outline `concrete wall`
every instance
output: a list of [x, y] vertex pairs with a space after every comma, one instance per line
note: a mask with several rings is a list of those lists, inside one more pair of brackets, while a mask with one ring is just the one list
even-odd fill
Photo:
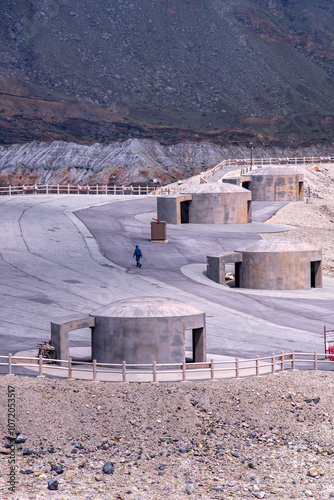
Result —
[[170, 224], [181, 224], [181, 202], [186, 201], [192, 201], [192, 195], [169, 195], [167, 196], [157, 197], [157, 218]]
[[[311, 261], [321, 261], [321, 249], [319, 253], [313, 252], [283, 252], [279, 253], [257, 252], [242, 252], [242, 259], [240, 279], [240, 288], [276, 290], [306, 290], [311, 288]], [[317, 274], [316, 287], [321, 287], [321, 264]]]
[[69, 356], [69, 339], [70, 331], [86, 328], [93, 328], [95, 325], [95, 319], [89, 315], [88, 317], [73, 319], [75, 318], [64, 318], [60, 321], [56, 322], [51, 322], [51, 344], [55, 347], [56, 351], [56, 358], [63, 360], [68, 360]]
[[182, 202], [189, 201], [189, 223], [216, 224], [243, 224], [250, 223], [252, 219], [251, 202], [252, 196], [250, 191], [240, 191], [238, 192], [224, 193], [220, 192], [214, 193], [194, 193], [190, 195], [180, 195], [161, 197], [157, 197], [157, 217], [161, 220], [163, 220], [170, 224], [181, 224], [181, 206]]
[[274, 170], [272, 174], [266, 170], [263, 172], [260, 170], [253, 173], [249, 173], [242, 176], [238, 176], [228, 177], [223, 179], [223, 183], [235, 184], [250, 190], [252, 193], [252, 201], [304, 201], [304, 175], [292, 171], [291, 173], [278, 173]]
[[[253, 201], [300, 201], [304, 200], [304, 186], [303, 188], [304, 176], [301, 174], [293, 174], [279, 175], [259, 175], [261, 174], [247, 176], [247, 181], [249, 178], [249, 185], [248, 189], [252, 192], [252, 197]], [[243, 182], [243, 177], [241, 177], [241, 182]]]
[[92, 356], [97, 362], [114, 363], [120, 363], [124, 360], [128, 363], [136, 364], [157, 362], [158, 363], [182, 363], [185, 358], [185, 330], [193, 329], [193, 343], [196, 339], [195, 345], [194, 361], [206, 361], [206, 348], [205, 313], [188, 317], [165, 317], [161, 318], [147, 317], [128, 318], [120, 317], [96, 317], [92, 338]]
[[242, 258], [242, 254], [238, 252], [232, 253], [226, 252], [215, 256], [207, 256], [207, 277], [219, 284], [225, 284], [225, 263], [232, 263], [241, 262]]
[[[225, 265], [231, 263], [235, 265], [235, 287], [255, 289], [274, 290], [306, 290], [312, 287], [322, 288], [322, 254], [321, 249], [305, 244], [307, 248], [300, 248], [304, 243], [287, 241], [262, 240], [253, 247], [244, 250], [231, 253], [226, 252], [213, 256], [207, 256], [207, 276], [214, 281], [221, 284], [225, 284]], [[273, 251], [264, 248], [273, 244]], [[291, 250], [291, 243], [297, 247]], [[278, 245], [280, 249], [274, 248]], [[282, 249], [285, 245], [286, 250]]]
[[251, 222], [251, 201], [252, 197], [250, 191], [246, 191], [242, 192], [222, 193], [194, 193], [192, 197], [192, 201], [189, 208], [189, 222], [192, 223], [215, 224], [245, 224]]

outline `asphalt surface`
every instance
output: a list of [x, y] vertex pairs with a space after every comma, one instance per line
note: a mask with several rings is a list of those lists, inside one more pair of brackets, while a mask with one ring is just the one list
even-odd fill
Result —
[[[168, 226], [168, 244], [150, 242], [150, 220], [155, 213], [156, 199], [152, 196], [144, 197], [76, 195], [66, 196], [29, 195], [18, 197], [1, 197], [0, 202], [0, 300], [2, 320], [0, 326], [0, 355], [36, 348], [37, 343], [50, 339], [50, 321], [86, 315], [98, 308], [116, 300], [142, 296], [156, 296], [178, 298], [207, 313], [207, 351], [214, 354], [247, 357], [291, 350], [323, 352], [323, 325], [334, 327], [334, 288], [332, 280], [325, 280], [325, 289], [303, 292], [266, 292], [257, 293], [230, 289], [212, 282], [203, 274], [207, 255], [240, 247], [260, 238], [256, 231], [265, 231], [262, 222], [278, 209], [280, 205], [254, 204], [252, 225], [238, 225], [234, 227], [205, 225]], [[71, 346], [82, 346], [90, 344], [87, 332], [78, 331], [71, 334]], [[137, 269], [132, 255], [136, 243], [140, 246], [144, 256], [142, 269]], [[269, 225], [269, 230], [278, 231], [287, 228]]]

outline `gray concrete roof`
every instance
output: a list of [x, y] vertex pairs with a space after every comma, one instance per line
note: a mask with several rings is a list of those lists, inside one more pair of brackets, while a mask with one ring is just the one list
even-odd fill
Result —
[[214, 182], [216, 183], [210, 183], [204, 184], [197, 186], [192, 187], [186, 190], [182, 191], [182, 193], [192, 193], [196, 194], [203, 193], [226, 193], [245, 192], [249, 191], [239, 186], [227, 183]]
[[133, 318], [154, 317], [158, 318], [167, 317], [179, 317], [195, 315], [203, 313], [203, 312], [196, 309], [189, 304], [174, 299], [162, 297], [142, 297], [137, 299], [132, 299], [117, 301], [110, 304], [91, 313], [92, 316], [113, 317]]
[[254, 253], [257, 252], [262, 253], [269, 252], [267, 253], [296, 252], [307, 252], [316, 250], [320, 249], [308, 243], [299, 240], [287, 239], [268, 239], [254, 242], [250, 245], [236, 251], [250, 252]]
[[248, 172], [243, 175], [248, 176], [255, 176], [259, 175], [264, 176], [294, 175], [298, 175], [302, 176], [303, 174], [297, 171], [292, 168], [275, 166], [275, 167], [258, 168]]

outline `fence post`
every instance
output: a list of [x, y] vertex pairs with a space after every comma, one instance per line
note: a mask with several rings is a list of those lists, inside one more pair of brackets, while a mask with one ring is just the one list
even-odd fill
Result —
[[122, 382], [126, 382], [126, 361], [123, 361], [122, 364]]
[[107, 196], [108, 192], [108, 187], [106, 184], [105, 189], [105, 193]]
[[67, 194], [70, 194], [70, 186], [68, 183], [67, 188]]
[[8, 356], [8, 375], [15, 375], [12, 372], [12, 353], [9, 353]]
[[314, 351], [314, 371], [317, 371], [317, 351]]
[[60, 192], [59, 188], [59, 184], [57, 184], [57, 192], [58, 196]]
[[157, 383], [157, 379], [156, 366], [156, 361], [153, 361], [152, 365], [153, 371], [153, 383]]
[[182, 381], [185, 382], [186, 382], [186, 362], [187, 361], [183, 360], [182, 365]]
[[272, 374], [275, 374], [275, 355], [273, 352], [271, 356], [272, 358]]
[[284, 353], [282, 350], [281, 355], [281, 370], [283, 373], [284, 369]]
[[39, 369], [39, 373], [37, 377], [38, 378], [44, 378], [43, 371], [43, 359], [42, 355], [39, 355], [39, 361], [38, 359]]
[[256, 358], [256, 376], [259, 376], [259, 355], [257, 355]]
[[97, 380], [97, 372], [96, 359], [93, 359], [93, 381], [96, 382]]
[[46, 184], [46, 194], [48, 194], [48, 184]]
[[72, 359], [70, 356], [68, 359], [68, 378], [69, 380], [73, 380], [72, 373]]
[[239, 376], [239, 359], [237, 356], [235, 359], [235, 367], [236, 377], [238, 380]]
[[215, 360], [211, 359], [211, 380], [214, 380], [215, 379], [214, 370], [214, 361]]
[[9, 185], [9, 196], [11, 196], [12, 192], [12, 187], [13, 186]]
[[294, 350], [291, 350], [291, 368], [293, 372], [295, 369], [295, 354]]

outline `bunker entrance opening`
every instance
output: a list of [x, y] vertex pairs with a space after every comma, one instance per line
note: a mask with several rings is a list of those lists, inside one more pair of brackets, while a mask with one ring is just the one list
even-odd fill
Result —
[[182, 201], [180, 204], [181, 221], [181, 225], [183, 223], [189, 223], [189, 209], [191, 201], [192, 200], [188, 200], [186, 201]]
[[236, 262], [235, 265], [235, 286], [236, 288], [240, 288], [241, 286], [241, 270], [242, 262]]
[[92, 361], [92, 333], [91, 328], [83, 328], [81, 329], [69, 330], [69, 356], [75, 361]]
[[304, 182], [302, 181], [298, 183], [298, 194], [299, 200], [302, 200], [303, 196], [302, 197], [303, 193], [303, 190]]
[[311, 274], [310, 272], [311, 281], [310, 286], [311, 284], [311, 288], [316, 288], [321, 287], [321, 261], [311, 261], [310, 265], [311, 267]]
[[185, 358], [186, 362], [196, 362], [203, 361], [203, 353], [205, 342], [204, 333], [204, 329], [202, 326], [201, 328], [187, 329], [185, 331]]

